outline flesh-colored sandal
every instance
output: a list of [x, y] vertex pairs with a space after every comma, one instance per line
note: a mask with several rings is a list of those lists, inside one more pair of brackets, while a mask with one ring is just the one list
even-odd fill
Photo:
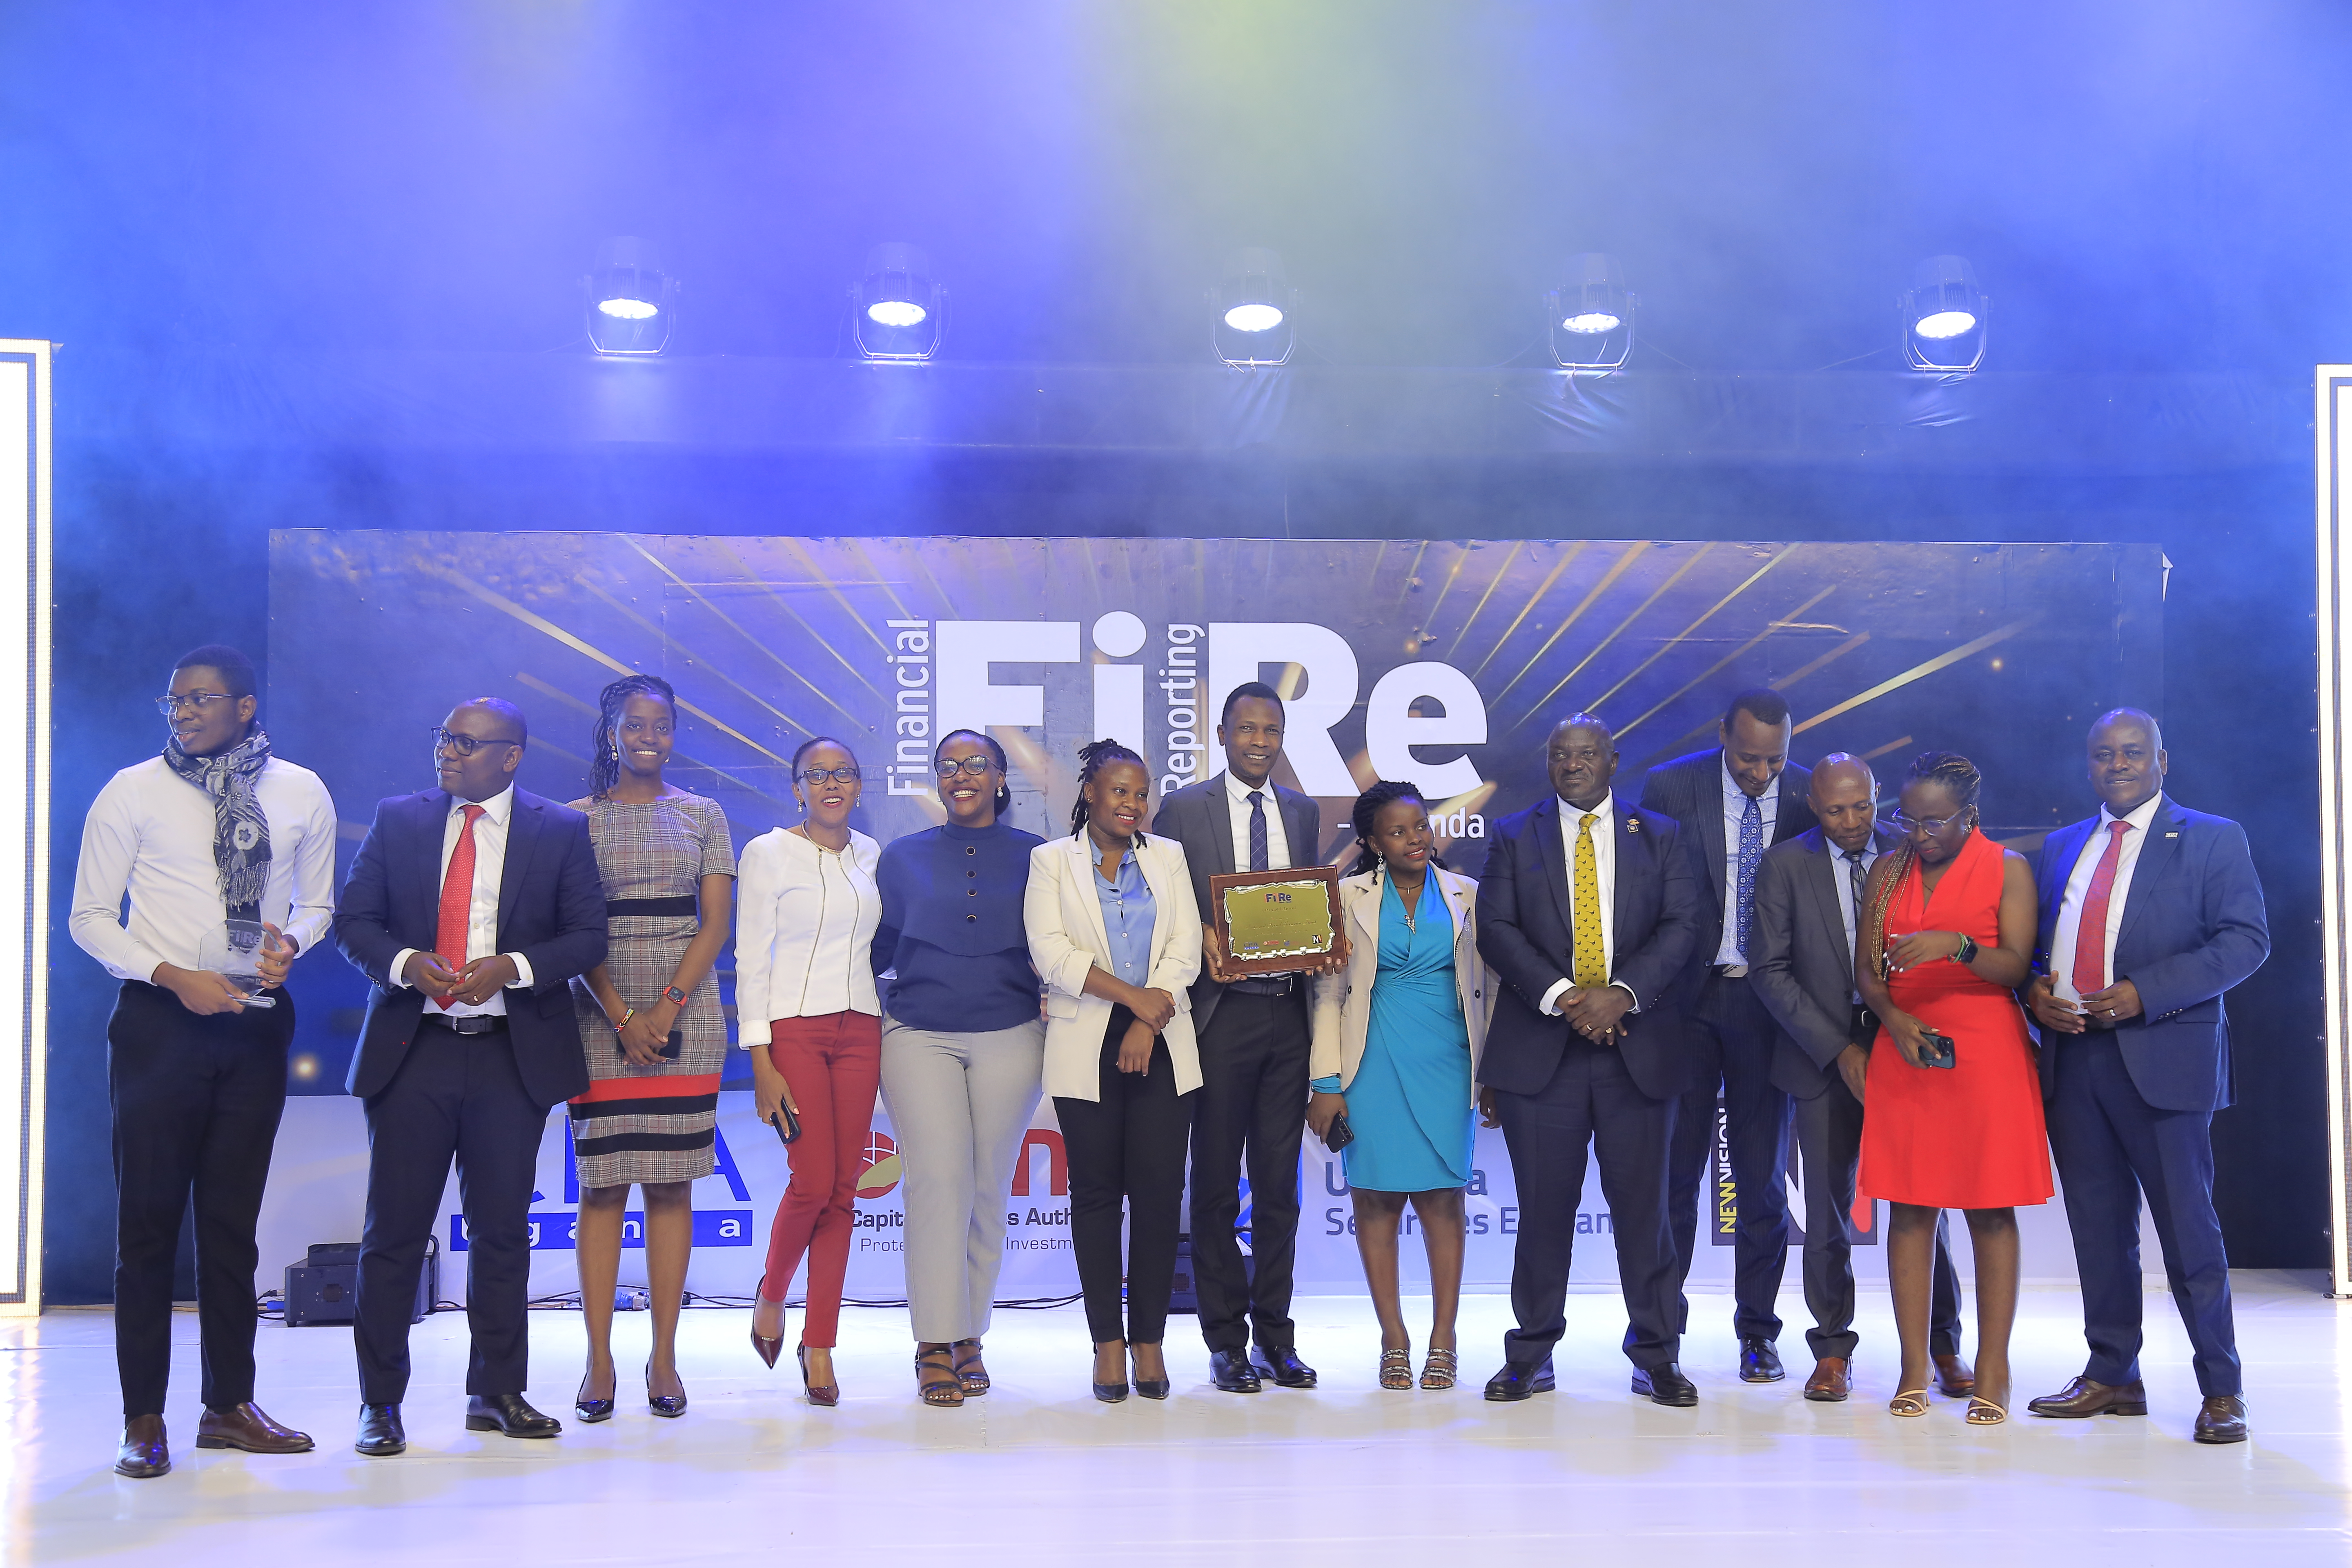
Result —
[[1889, 1403], [1889, 1412], [1899, 1417], [1919, 1417], [1927, 1414], [1929, 1407], [1926, 1398], [1927, 1389], [1922, 1388], [1899, 1392]]
[[1968, 1426], [1987, 1426], [2002, 1424], [2007, 1420], [2007, 1412], [2001, 1405], [1982, 1397], [1972, 1397], [1964, 1418]]
[[965, 1392], [950, 1363], [949, 1347], [940, 1346], [918, 1352], [914, 1359], [920, 1398], [926, 1405], [941, 1407], [959, 1406], [964, 1403]]
[[1458, 1366], [1457, 1353], [1453, 1350], [1433, 1349], [1427, 1355], [1420, 1380], [1420, 1387], [1424, 1390], [1444, 1390], [1454, 1386]]
[[1413, 1386], [1410, 1351], [1406, 1349], [1382, 1351], [1380, 1362], [1379, 1386], [1390, 1390], [1411, 1390]]

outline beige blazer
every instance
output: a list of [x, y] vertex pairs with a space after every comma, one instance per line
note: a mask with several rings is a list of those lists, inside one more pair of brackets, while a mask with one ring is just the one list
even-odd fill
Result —
[[[1106, 969], [1109, 944], [1097, 892], [1092, 841], [1082, 833], [1046, 841], [1034, 849], [1024, 904], [1026, 935], [1033, 962], [1047, 984], [1044, 1089], [1048, 1096], [1098, 1100], [1100, 1052], [1115, 1004], [1083, 993], [1087, 976], [1098, 964]], [[1137, 847], [1137, 858], [1154, 901], [1154, 922], [1147, 987], [1169, 992], [1177, 1009], [1161, 1037], [1170, 1053], [1179, 1095], [1199, 1089], [1202, 1079], [1187, 990], [1202, 967], [1202, 934], [1184, 852], [1173, 839], [1146, 834]]]
[[[1341, 879], [1339, 896], [1350, 945], [1349, 963], [1341, 973], [1316, 977], [1313, 987], [1310, 1079], [1339, 1075], [1343, 1091], [1357, 1071], [1365, 1048], [1380, 942], [1381, 890], [1372, 872]], [[1495, 982], [1477, 949], [1475, 921], [1476, 881], [1456, 873], [1433, 867], [1453, 923], [1455, 975], [1472, 1056], [1474, 1104], [1477, 1059], [1483, 1045], [1487, 1014], [1485, 994]]]

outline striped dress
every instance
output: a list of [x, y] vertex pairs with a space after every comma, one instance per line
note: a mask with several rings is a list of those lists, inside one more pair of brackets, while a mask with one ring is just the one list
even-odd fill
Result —
[[[583, 979], [572, 982], [576, 1013], [592, 1087], [569, 1105], [579, 1181], [583, 1187], [692, 1181], [710, 1174], [714, 1167], [714, 1128], [727, 1033], [716, 977], [708, 977], [694, 990], [673, 1027], [685, 1037], [679, 1056], [651, 1068], [634, 1067], [621, 1052], [614, 1029]], [[703, 876], [735, 872], [729, 828], [716, 802], [681, 791], [648, 804], [592, 799], [572, 803], [587, 815], [608, 907], [648, 900], [672, 900], [677, 911], [610, 913], [607, 972], [625, 1005], [643, 1010], [659, 1000], [700, 923], [692, 908]]]

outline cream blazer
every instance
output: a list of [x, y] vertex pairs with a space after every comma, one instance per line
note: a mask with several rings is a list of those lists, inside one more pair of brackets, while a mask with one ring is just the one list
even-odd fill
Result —
[[[1108, 971], [1108, 942], [1097, 894], [1092, 840], [1082, 832], [1043, 843], [1033, 850], [1024, 905], [1026, 936], [1033, 963], [1047, 984], [1044, 1089], [1046, 1095], [1094, 1101], [1100, 1098], [1099, 1057], [1115, 1004], [1083, 993], [1087, 976], [1098, 963]], [[1187, 991], [1202, 964], [1202, 931], [1184, 853], [1172, 838], [1146, 834], [1136, 845], [1137, 859], [1154, 900], [1154, 927], [1146, 987], [1165, 991], [1174, 998], [1176, 1011], [1161, 1036], [1169, 1051], [1179, 1095], [1197, 1089], [1202, 1083]]]
[[[1341, 910], [1350, 945], [1349, 963], [1341, 973], [1316, 977], [1313, 984], [1310, 1079], [1339, 1075], [1343, 1091], [1360, 1064], [1367, 1039], [1373, 984], [1377, 973], [1382, 890], [1372, 871], [1342, 879], [1339, 884]], [[1473, 1103], [1475, 1096], [1475, 1071], [1486, 1032], [1487, 1012], [1485, 993], [1495, 982], [1477, 949], [1475, 921], [1476, 881], [1452, 871], [1433, 868], [1454, 927], [1454, 971], [1472, 1058]]]

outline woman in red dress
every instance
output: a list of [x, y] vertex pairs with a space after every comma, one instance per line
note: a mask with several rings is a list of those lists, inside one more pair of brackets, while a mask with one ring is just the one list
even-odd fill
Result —
[[1887, 1260], [1903, 1367], [1892, 1413], [1909, 1417], [1927, 1413], [1931, 1261], [1939, 1211], [1965, 1209], [1972, 1243], [1979, 1334], [1975, 1388], [1965, 1420], [1984, 1426], [2004, 1421], [2011, 1384], [2008, 1348], [2019, 1286], [2020, 1251], [2014, 1205], [2045, 1203], [2053, 1193], [2036, 1062], [2014, 989], [2026, 982], [2036, 928], [2036, 896], [2028, 863], [1978, 832], [1979, 771], [1962, 756], [1929, 751], [1912, 763], [1894, 820], [1906, 839], [1874, 866], [1857, 936], [1856, 973], [1864, 1002], [1883, 1024], [1868, 1065], [1858, 1187], [1864, 1195], [1891, 1203]]

